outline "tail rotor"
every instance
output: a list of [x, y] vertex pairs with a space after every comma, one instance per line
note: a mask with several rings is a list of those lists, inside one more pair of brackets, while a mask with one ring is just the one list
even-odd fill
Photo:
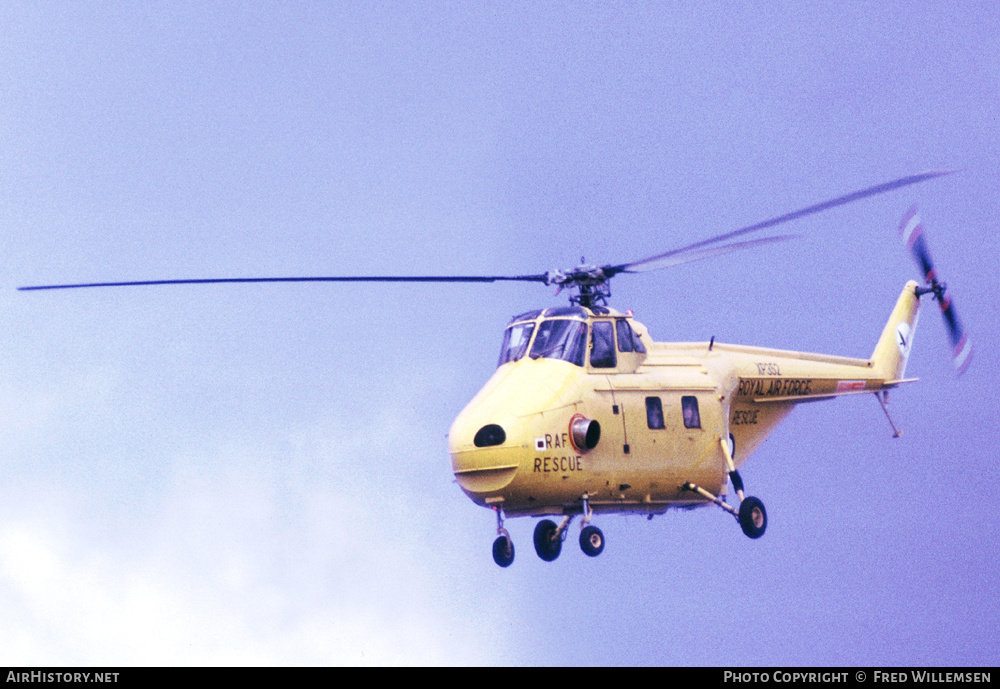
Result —
[[905, 214], [900, 226], [900, 231], [904, 240], [924, 274], [927, 287], [918, 287], [916, 291], [918, 297], [930, 293], [938, 302], [951, 341], [953, 362], [959, 376], [967, 369], [972, 360], [972, 348], [966, 333], [958, 318], [950, 298], [946, 292], [946, 284], [939, 281], [929, 252], [920, 217], [916, 205]]

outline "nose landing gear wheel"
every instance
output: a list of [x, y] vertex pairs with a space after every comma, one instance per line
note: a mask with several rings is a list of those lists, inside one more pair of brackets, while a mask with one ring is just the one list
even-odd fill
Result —
[[753, 539], [759, 538], [764, 534], [767, 524], [767, 518], [766, 511], [762, 502], [755, 497], [748, 496], [740, 503], [738, 519], [744, 534]]
[[493, 558], [497, 565], [501, 567], [508, 567], [514, 561], [514, 547], [512, 542], [509, 537], [502, 535], [493, 542]]
[[580, 536], [580, 544], [581, 548], [585, 554], [591, 557], [595, 557], [603, 551], [605, 543], [604, 537], [600, 529], [594, 526], [588, 526], [582, 529]]
[[550, 562], [555, 560], [559, 555], [561, 551], [562, 539], [556, 536], [557, 528], [556, 524], [550, 520], [543, 520], [536, 525], [534, 532], [534, 546], [539, 557], [544, 561]]

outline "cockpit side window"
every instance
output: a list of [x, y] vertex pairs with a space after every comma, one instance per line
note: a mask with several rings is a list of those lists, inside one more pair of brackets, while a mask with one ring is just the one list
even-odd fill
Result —
[[632, 336], [634, 348], [635, 352], [644, 354], [646, 353], [646, 349], [639, 334], [634, 330], [630, 328], [632, 332]]
[[583, 366], [586, 338], [586, 324], [582, 321], [566, 319], [552, 319], [541, 322], [530, 355], [532, 359], [543, 358], [551, 358], [564, 360], [579, 366]]
[[505, 330], [498, 366], [512, 361], [516, 361], [523, 357], [527, 349], [535, 324], [533, 323], [521, 323], [509, 327]]
[[592, 328], [592, 342], [590, 359], [591, 365], [596, 368], [612, 368], [616, 366], [616, 356], [614, 338], [613, 325], [612, 321], [594, 321]]
[[619, 320], [617, 323], [617, 334], [618, 348], [620, 352], [633, 352], [634, 350], [632, 339], [632, 333], [627, 321]]
[[622, 352], [631, 352], [646, 353], [645, 348], [637, 333], [631, 328], [627, 320], [617, 320], [617, 331], [618, 349]]

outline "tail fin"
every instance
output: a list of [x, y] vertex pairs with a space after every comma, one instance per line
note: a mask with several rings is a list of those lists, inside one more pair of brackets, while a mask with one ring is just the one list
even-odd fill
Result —
[[919, 300], [916, 291], [919, 284], [912, 280], [906, 283], [884, 328], [872, 355], [872, 362], [875, 370], [887, 380], [899, 380], [903, 378], [918, 318]]

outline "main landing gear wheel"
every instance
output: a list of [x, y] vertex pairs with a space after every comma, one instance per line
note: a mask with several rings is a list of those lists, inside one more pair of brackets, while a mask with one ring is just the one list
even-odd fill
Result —
[[514, 547], [510, 538], [501, 534], [493, 543], [493, 558], [497, 565], [501, 567], [508, 567], [514, 561]]
[[740, 503], [738, 519], [744, 534], [753, 539], [759, 538], [764, 534], [767, 524], [767, 518], [766, 511], [762, 502], [755, 497], [748, 496]]
[[562, 539], [557, 534], [557, 527], [555, 523], [550, 520], [543, 520], [536, 525], [534, 532], [534, 544], [536, 552], [541, 559], [548, 562], [554, 561], [559, 555], [561, 551]]
[[604, 536], [600, 529], [595, 526], [587, 526], [581, 530], [580, 539], [580, 544], [581, 548], [585, 554], [591, 557], [595, 557], [603, 551], [605, 544]]

